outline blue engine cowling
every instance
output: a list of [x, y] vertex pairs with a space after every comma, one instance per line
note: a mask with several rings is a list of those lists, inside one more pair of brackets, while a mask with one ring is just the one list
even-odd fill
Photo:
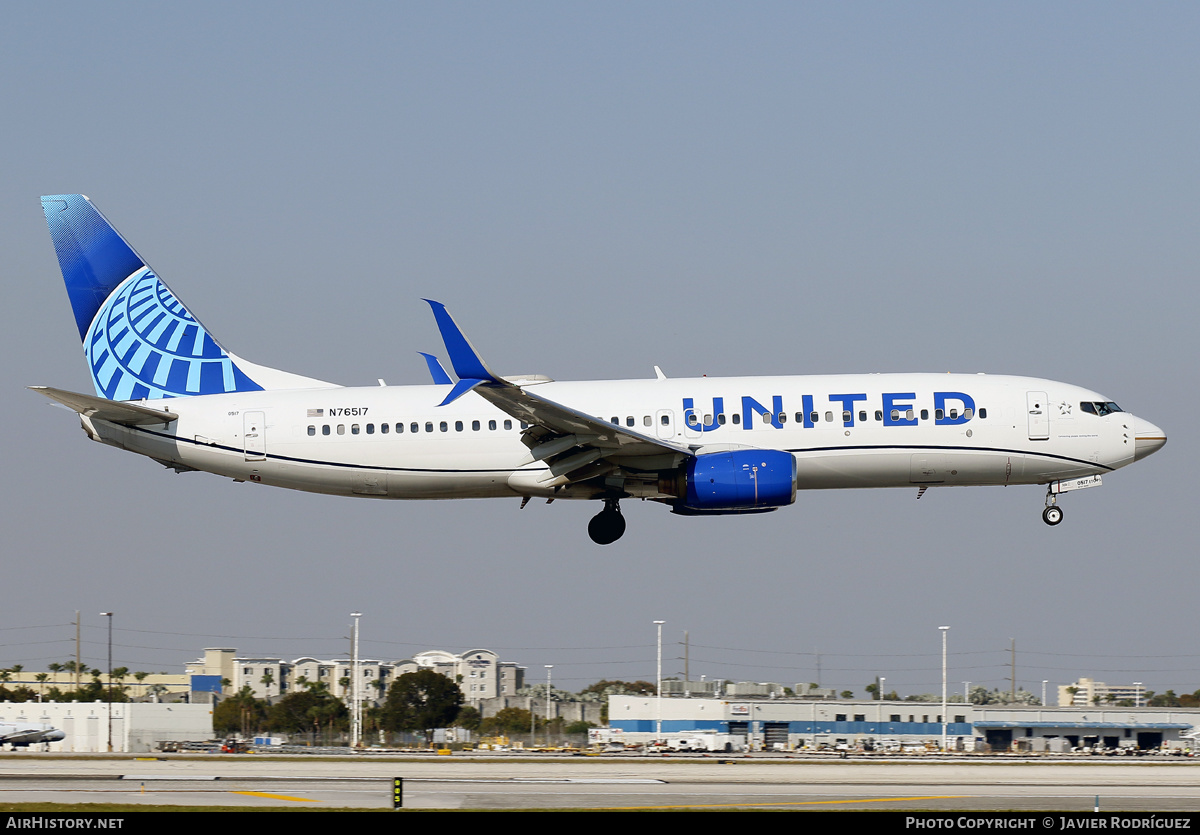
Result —
[[764, 510], [793, 504], [796, 493], [796, 464], [794, 456], [788, 452], [773, 450], [744, 449], [698, 455], [689, 461], [683, 475], [685, 489], [676, 494], [682, 500], [676, 502], [677, 511], [731, 511]]

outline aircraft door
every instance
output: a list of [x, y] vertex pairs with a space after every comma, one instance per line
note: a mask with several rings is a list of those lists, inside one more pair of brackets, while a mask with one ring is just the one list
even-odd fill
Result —
[[1045, 392], [1031, 391], [1027, 393], [1028, 434], [1029, 440], [1048, 440], [1050, 434], [1047, 396]]
[[675, 435], [674, 418], [674, 414], [672, 410], [657, 410], [655, 419], [658, 437], [667, 440], [674, 439]]
[[244, 443], [244, 453], [246, 461], [260, 461], [266, 459], [265, 448], [265, 413], [260, 411], [249, 411], [244, 413], [243, 439]]

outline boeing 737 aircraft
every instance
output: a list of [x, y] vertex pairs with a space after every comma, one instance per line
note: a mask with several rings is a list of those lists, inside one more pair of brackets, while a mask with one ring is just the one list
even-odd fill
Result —
[[39, 723], [20, 723], [0, 722], [0, 745], [7, 744], [15, 747], [27, 747], [33, 744], [61, 741], [65, 738], [65, 733], [49, 724]]
[[1043, 519], [1051, 526], [1062, 521], [1061, 493], [1102, 484], [1102, 476], [1157, 451], [1167, 442], [1162, 429], [1121, 409], [1107, 396], [1073, 385], [1036, 378], [957, 374], [896, 374], [668, 379], [656, 368], [656, 379], [559, 383], [542, 376], [502, 377], [490, 370], [441, 303], [429, 301], [457, 382], [428, 354], [431, 385], [345, 387], [253, 364], [220, 346], [148, 265], [82, 194], [41, 198], [96, 392], [95, 396], [42, 387], [33, 389], [77, 411], [88, 438], [154, 459], [177, 472], [202, 470], [242, 481], [328, 494], [398, 499], [511, 498], [590, 499], [604, 504], [588, 526], [593, 541], [609, 545], [624, 534], [621, 499], [648, 499], [693, 516], [768, 512], [793, 503], [799, 489], [909, 487], [921, 494], [930, 486], [1039, 484], [1047, 487]]

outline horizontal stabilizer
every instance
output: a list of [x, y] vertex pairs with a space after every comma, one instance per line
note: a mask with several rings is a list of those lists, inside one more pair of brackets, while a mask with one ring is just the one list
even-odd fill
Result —
[[125, 402], [107, 400], [99, 397], [54, 388], [30, 385], [30, 389], [66, 406], [84, 416], [122, 425], [140, 425], [167, 424], [178, 419], [178, 415], [164, 409], [157, 409]]
[[452, 380], [444, 369], [437, 357], [429, 353], [419, 352], [421, 356], [425, 359], [429, 372], [435, 385], [451, 384]]

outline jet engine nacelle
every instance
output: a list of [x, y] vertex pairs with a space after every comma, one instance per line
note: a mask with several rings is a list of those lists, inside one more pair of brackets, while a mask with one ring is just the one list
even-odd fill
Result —
[[796, 494], [796, 460], [792, 454], [784, 451], [753, 449], [741, 449], [696, 455], [676, 477], [659, 486], [661, 490], [677, 497], [676, 512], [699, 511], [741, 511], [774, 508], [793, 504]]

